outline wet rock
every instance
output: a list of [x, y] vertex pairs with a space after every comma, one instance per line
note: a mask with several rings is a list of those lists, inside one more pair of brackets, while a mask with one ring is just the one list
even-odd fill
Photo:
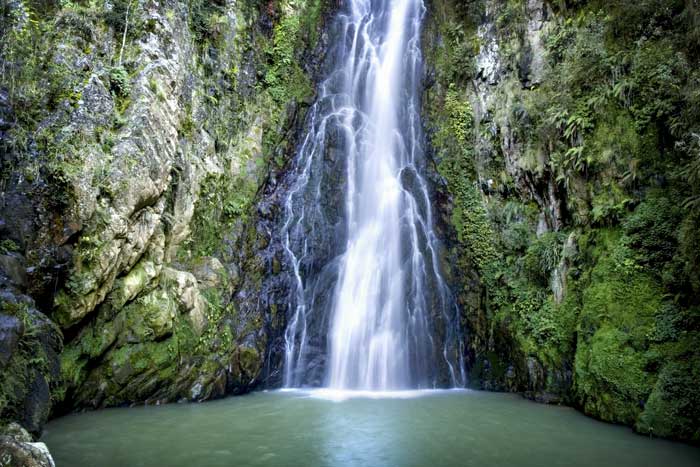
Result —
[[221, 285], [222, 280], [226, 273], [225, 267], [223, 265], [216, 257], [204, 257], [194, 266], [193, 274], [200, 285], [204, 288], [211, 288]]
[[566, 367], [562, 368], [549, 368], [545, 366], [536, 358], [532, 357], [526, 358], [527, 378], [527, 388], [523, 393], [525, 397], [542, 403], [553, 404], [560, 404], [565, 403], [569, 400], [568, 396], [572, 383], [572, 371]]
[[476, 72], [477, 78], [485, 82], [489, 85], [496, 85], [500, 79], [501, 69], [500, 47], [497, 40], [494, 19], [497, 15], [497, 11], [498, 5], [494, 5], [493, 2], [488, 2], [486, 6], [486, 14], [487, 20], [480, 24], [477, 32], [480, 42], [479, 52], [476, 57]]
[[194, 384], [190, 390], [190, 399], [193, 400], [197, 400], [200, 398], [202, 391], [202, 384], [198, 382]]
[[22, 442], [26, 442], [28, 443], [33, 441], [32, 437], [22, 426], [15, 422], [10, 422], [7, 426], [0, 428], [0, 436], [4, 436], [12, 438], [17, 441]]
[[550, 279], [550, 288], [554, 296], [556, 303], [561, 303], [565, 296], [566, 292], [568, 272], [569, 272], [571, 259], [575, 256], [577, 248], [576, 241], [576, 235], [572, 232], [567, 238], [562, 248], [561, 258], [559, 263], [556, 268], [552, 271]]
[[24, 333], [24, 324], [18, 317], [0, 314], [0, 370], [5, 367], [17, 349], [20, 338]]
[[162, 279], [168, 286], [176, 300], [182, 313], [187, 313], [190, 320], [195, 330], [199, 333], [203, 331], [207, 324], [207, 319], [204, 311], [206, 306], [200, 294], [196, 278], [192, 273], [181, 271], [171, 268], [164, 268], [161, 275]]
[[81, 100], [78, 102], [77, 107], [73, 114], [71, 124], [65, 131], [76, 130], [90, 130], [94, 131], [100, 125], [105, 125], [109, 123], [114, 111], [114, 101], [109, 91], [101, 80], [96, 74], [92, 74], [83, 88], [81, 92]]
[[0, 89], [0, 138], [4, 133], [5, 131], [9, 130], [12, 126], [11, 117], [12, 119], [12, 109], [10, 105], [9, 96], [8, 92], [4, 89]]
[[51, 400], [49, 385], [46, 376], [40, 371], [36, 370], [32, 370], [33, 375], [30, 378], [31, 383], [27, 389], [24, 406], [22, 421], [23, 425], [31, 432], [38, 436], [41, 432], [43, 426], [48, 419], [49, 415]]
[[10, 384], [0, 386], [1, 395], [4, 403], [0, 409], [0, 418], [7, 420], [15, 420], [24, 428], [37, 437], [40, 433], [43, 425], [48, 419], [51, 402], [49, 383], [59, 379], [59, 360], [58, 355], [62, 348], [62, 335], [54, 323], [45, 315], [36, 309], [31, 299], [12, 288], [3, 288], [0, 282], [0, 373]]
[[549, 14], [549, 8], [543, 0], [528, 0], [526, 10], [528, 19], [527, 26], [527, 30], [525, 34], [526, 46], [521, 59], [519, 74], [522, 82], [525, 87], [531, 87], [540, 83], [544, 76], [547, 54], [544, 39], [547, 30]]
[[45, 444], [40, 442], [34, 443], [20, 441], [8, 436], [0, 436], [0, 465], [5, 465], [15, 467], [55, 467], [55, 464]]

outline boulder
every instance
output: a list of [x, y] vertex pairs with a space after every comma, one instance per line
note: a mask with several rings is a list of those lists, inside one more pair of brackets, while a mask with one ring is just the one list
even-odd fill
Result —
[[16, 467], [56, 467], [48, 449], [44, 443], [39, 443], [23, 442], [8, 436], [0, 436], [0, 465]]

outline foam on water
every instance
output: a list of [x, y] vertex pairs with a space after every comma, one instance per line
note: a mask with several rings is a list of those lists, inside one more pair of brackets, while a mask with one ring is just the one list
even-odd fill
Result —
[[300, 388], [285, 388], [278, 390], [281, 392], [292, 393], [313, 398], [327, 400], [336, 402], [340, 402], [352, 399], [413, 399], [422, 397], [435, 396], [450, 394], [457, 392], [467, 392], [470, 390], [461, 388], [445, 389], [427, 389], [375, 391], [377, 390], [351, 390], [327, 388], [312, 388], [308, 389]]

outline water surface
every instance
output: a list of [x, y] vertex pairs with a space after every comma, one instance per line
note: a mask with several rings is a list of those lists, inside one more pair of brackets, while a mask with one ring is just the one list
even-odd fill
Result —
[[349, 393], [278, 391], [259, 393], [200, 404], [185, 404], [105, 410], [63, 417], [48, 424], [43, 439], [53, 454], [58, 467], [166, 466], [171, 467], [319, 466], [428, 467], [471, 466], [565, 466], [630, 467], [651, 466], [700, 467], [700, 449], [677, 443], [635, 435], [629, 428], [597, 422], [569, 408], [539, 405], [514, 395], [466, 391], [437, 391], [390, 393], [391, 398], [373, 397], [347, 397]]

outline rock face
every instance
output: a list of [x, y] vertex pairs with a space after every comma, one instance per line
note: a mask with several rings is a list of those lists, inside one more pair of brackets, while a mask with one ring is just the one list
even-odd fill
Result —
[[55, 464], [45, 444], [44, 443], [22, 442], [6, 437], [0, 437], [0, 461], [5, 465], [9, 465], [19, 467], [55, 467]]
[[543, 402], [571, 404], [600, 419], [632, 425], [640, 432], [699, 442], [698, 425], [680, 413], [700, 416], [700, 396], [696, 383], [699, 353], [697, 254], [698, 209], [695, 165], [698, 157], [697, 95], [691, 96], [692, 81], [699, 78], [693, 27], [679, 19], [697, 13], [679, 3], [659, 9], [654, 1], [572, 2], [473, 0], [464, 2], [441, 0], [432, 2], [424, 34], [426, 62], [425, 122], [431, 141], [442, 226], [451, 254], [453, 284], [462, 308], [471, 386], [492, 390], [516, 391]]
[[[62, 348], [62, 334], [56, 325], [45, 315], [37, 310], [32, 299], [14, 289], [10, 288], [1, 290], [2, 310], [0, 317], [0, 372], [3, 376], [1, 385], [2, 391], [3, 416], [7, 419], [19, 421], [28, 431], [37, 436], [41, 433], [42, 426], [48, 419], [51, 407], [51, 391], [57, 389], [60, 383], [59, 353]], [[0, 275], [0, 285], [7, 286], [6, 279]]]
[[32, 442], [32, 437], [26, 430], [16, 423], [9, 423], [0, 433], [0, 465], [18, 467], [55, 467], [55, 464], [45, 444], [38, 442]]
[[118, 1], [86, 5], [56, 3], [10, 2], [3, 7], [1, 60], [6, 71], [0, 83], [0, 131], [2, 136], [0, 226], [0, 421], [17, 420], [36, 436], [50, 414], [69, 410], [148, 402], [197, 401], [250, 390], [263, 380], [263, 362], [268, 346], [267, 309], [242, 311], [234, 299], [243, 278], [259, 274], [257, 251], [265, 233], [256, 231], [255, 195], [270, 175], [283, 170], [295, 143], [295, 126], [313, 92], [311, 84], [318, 63], [309, 57], [321, 56], [325, 5], [319, 2], [194, 1]]

